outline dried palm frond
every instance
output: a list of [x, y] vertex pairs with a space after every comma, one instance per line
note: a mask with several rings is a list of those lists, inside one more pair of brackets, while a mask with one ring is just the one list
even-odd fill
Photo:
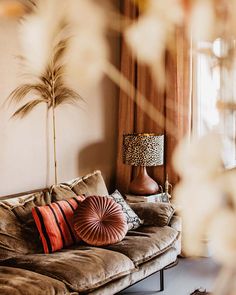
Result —
[[19, 116], [22, 118], [29, 114], [33, 109], [34, 107], [43, 102], [45, 102], [45, 100], [43, 99], [35, 99], [25, 104], [16, 111], [13, 115], [14, 117]]
[[77, 92], [65, 85], [63, 77], [65, 75], [65, 71], [63, 63], [63, 58], [66, 51], [69, 40], [67, 37], [66, 39], [60, 40], [57, 45], [53, 48], [52, 56], [43, 74], [36, 78], [36, 82], [31, 84], [24, 84], [19, 86], [11, 93], [9, 97], [10, 101], [18, 103], [25, 99], [27, 95], [33, 94], [39, 96], [40, 98], [32, 100], [26, 103], [17, 110], [13, 115], [15, 117], [20, 117], [22, 118], [29, 114], [33, 109], [41, 103], [47, 103], [48, 108], [53, 108], [53, 127], [54, 149], [54, 156], [55, 178], [55, 183], [57, 183], [57, 171], [56, 148], [56, 133], [55, 112], [55, 108], [60, 105], [65, 103], [70, 104], [74, 104], [80, 100], [81, 96]]
[[[70, 88], [66, 85], [63, 78], [65, 74], [65, 68], [63, 63], [63, 59], [67, 49], [70, 39], [68, 36], [63, 39], [58, 41], [58, 42], [54, 47], [51, 54], [51, 58], [48, 62], [46, 67], [43, 73], [35, 79], [35, 83], [28, 84], [24, 84], [19, 86], [11, 93], [9, 97], [10, 101], [18, 103], [22, 101], [27, 95], [31, 93], [35, 94], [40, 97], [41, 97], [42, 101], [48, 103], [48, 108], [52, 107], [56, 107], [61, 104], [70, 103], [75, 103], [82, 98], [77, 92]], [[18, 115], [21, 116], [21, 111], [23, 112], [25, 110], [23, 106], [14, 113], [14, 116]], [[65, 22], [59, 25], [63, 31], [66, 26]], [[33, 99], [32, 104], [33, 104], [31, 110], [37, 105]], [[31, 103], [27, 103], [28, 108]]]
[[[23, 84], [17, 87], [9, 96], [8, 101], [13, 102], [20, 103], [26, 99], [28, 100], [19, 108], [14, 112], [13, 117], [18, 117], [22, 118], [29, 114], [35, 107], [42, 103], [46, 103], [48, 108], [52, 110], [53, 133], [54, 155], [55, 183], [57, 183], [57, 170], [56, 147], [56, 125], [55, 108], [62, 104], [74, 104], [80, 100], [81, 96], [75, 91], [66, 85], [64, 77], [66, 73], [64, 62], [68, 49], [71, 38], [68, 28], [68, 22], [63, 11], [67, 5], [61, 0], [58, 6], [58, 0], [42, 0], [34, 6], [34, 14], [27, 16], [23, 22], [21, 31], [23, 35], [22, 37], [24, 54], [19, 57], [25, 68], [30, 70], [30, 75], [32, 82]], [[60, 9], [55, 12], [56, 7]], [[29, 101], [31, 94], [33, 98]]]
[[21, 48], [25, 67], [24, 71], [34, 75], [41, 75], [45, 70], [45, 68], [49, 63], [52, 57], [52, 51], [59, 43], [63, 38], [64, 40], [67, 33], [67, 23], [65, 13], [67, 4], [62, 0], [40, 0], [35, 4], [32, 14], [26, 15], [20, 24], [19, 32]]
[[80, 95], [75, 91], [66, 87], [59, 87], [61, 88], [57, 88], [55, 92], [55, 107], [59, 106], [58, 105], [67, 103], [68, 104], [74, 104], [78, 102], [78, 100], [82, 99]]
[[26, 97], [26, 95], [32, 92], [36, 93], [44, 98], [48, 99], [50, 97], [50, 93], [47, 87], [44, 86], [46, 85], [40, 84], [23, 84], [19, 86], [14, 90], [13, 90], [9, 96], [9, 99], [13, 102], [19, 103], [20, 101]]

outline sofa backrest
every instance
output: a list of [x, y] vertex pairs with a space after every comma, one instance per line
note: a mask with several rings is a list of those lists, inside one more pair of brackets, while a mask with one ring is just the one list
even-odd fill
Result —
[[78, 195], [109, 195], [101, 173], [100, 171], [96, 171], [81, 178], [77, 178], [71, 181], [52, 186], [50, 189], [39, 190], [33, 193], [24, 195], [20, 194], [4, 200], [0, 199], [0, 260], [24, 254], [37, 253], [43, 253], [43, 248], [40, 240], [38, 231], [31, 212], [33, 207], [46, 205], [59, 200], [72, 198]]
[[71, 198], [77, 195], [93, 196], [94, 195], [104, 196], [109, 195], [106, 185], [102, 176], [101, 171], [97, 170], [92, 173], [89, 174], [79, 178], [74, 179], [68, 182], [52, 186], [51, 190], [52, 198], [53, 201], [57, 201], [59, 200]]

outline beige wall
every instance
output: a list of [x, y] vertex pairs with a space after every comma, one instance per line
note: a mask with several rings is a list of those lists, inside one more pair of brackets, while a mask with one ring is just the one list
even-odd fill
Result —
[[[0, 195], [4, 195], [44, 187], [53, 183], [53, 172], [52, 149], [51, 135], [49, 134], [50, 141], [47, 140], [47, 124], [46, 107], [42, 105], [38, 107], [27, 117], [21, 120], [17, 119], [9, 120], [11, 114], [15, 106], [10, 107], [3, 104], [4, 100], [19, 82], [17, 64], [14, 56], [17, 52], [18, 45], [16, 23], [0, 21], [0, 26]], [[80, 103], [78, 107], [68, 106], [59, 107], [57, 110], [57, 136], [58, 170], [59, 181], [65, 181], [85, 174], [95, 169], [100, 169], [105, 177], [106, 183], [110, 186], [114, 179], [116, 148], [116, 140], [118, 93], [117, 88], [113, 85], [108, 80], [104, 79], [102, 88], [95, 91], [88, 96], [86, 95], [84, 103]], [[119, 61], [119, 40], [112, 39], [113, 59], [117, 64]], [[49, 116], [49, 130], [51, 125], [51, 121]]]

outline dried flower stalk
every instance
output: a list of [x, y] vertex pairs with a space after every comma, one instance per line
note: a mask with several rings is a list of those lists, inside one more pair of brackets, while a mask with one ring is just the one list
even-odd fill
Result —
[[[8, 98], [10, 102], [20, 103], [26, 99], [29, 94], [33, 98], [24, 104], [14, 112], [13, 117], [18, 117], [23, 118], [31, 112], [37, 106], [42, 103], [46, 103], [49, 110], [52, 109], [53, 137], [54, 169], [54, 180], [56, 185], [58, 181], [57, 166], [56, 137], [56, 121], [55, 108], [60, 105], [65, 104], [74, 104], [81, 100], [81, 96], [75, 91], [66, 85], [64, 77], [66, 73], [64, 62], [64, 58], [67, 52], [70, 39], [66, 34], [64, 34], [67, 28], [67, 24], [62, 18], [62, 21], [56, 24], [56, 29], [53, 34], [54, 39], [58, 40], [52, 48], [49, 56], [45, 55], [45, 69], [37, 68], [37, 64], [30, 67], [35, 69], [35, 73], [32, 73], [32, 77], [33, 83], [28, 83], [20, 85], [12, 92]], [[27, 62], [27, 56], [22, 56], [21, 59], [23, 62]], [[28, 25], [32, 25], [30, 21]], [[27, 28], [27, 24], [25, 24]]]

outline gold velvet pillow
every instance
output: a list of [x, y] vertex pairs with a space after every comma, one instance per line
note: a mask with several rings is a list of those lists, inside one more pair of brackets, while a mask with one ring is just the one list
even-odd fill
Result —
[[85, 199], [80, 205], [76, 211], [74, 217], [74, 228], [77, 235], [85, 242], [90, 245], [97, 246], [102, 246], [116, 243], [122, 240], [125, 236], [127, 232], [128, 228], [126, 220], [121, 208], [115, 201], [109, 198], [102, 197], [96, 196], [90, 196]]
[[160, 227], [168, 225], [175, 211], [175, 209], [171, 204], [167, 203], [157, 202], [159, 203], [146, 203], [142, 202], [144, 203], [131, 203], [130, 206], [143, 222], [143, 225], [156, 226], [160, 226]]
[[102, 176], [101, 171], [93, 171], [95, 172], [89, 174], [82, 177], [77, 178], [67, 182], [58, 184], [51, 187], [52, 200], [54, 201], [58, 201], [66, 199], [70, 199], [76, 197], [76, 195], [80, 195], [91, 196], [95, 195], [104, 196], [108, 195], [108, 193], [104, 180]]
[[75, 179], [71, 184], [71, 189], [78, 195], [84, 194], [87, 196], [91, 196], [95, 195], [102, 196], [106, 196], [109, 194], [106, 185], [102, 176], [101, 171], [98, 170], [86, 175], [81, 178]]
[[53, 202], [75, 198], [77, 196], [76, 193], [74, 193], [69, 185], [70, 184], [66, 184], [62, 183], [63, 184], [53, 185], [50, 190]]

